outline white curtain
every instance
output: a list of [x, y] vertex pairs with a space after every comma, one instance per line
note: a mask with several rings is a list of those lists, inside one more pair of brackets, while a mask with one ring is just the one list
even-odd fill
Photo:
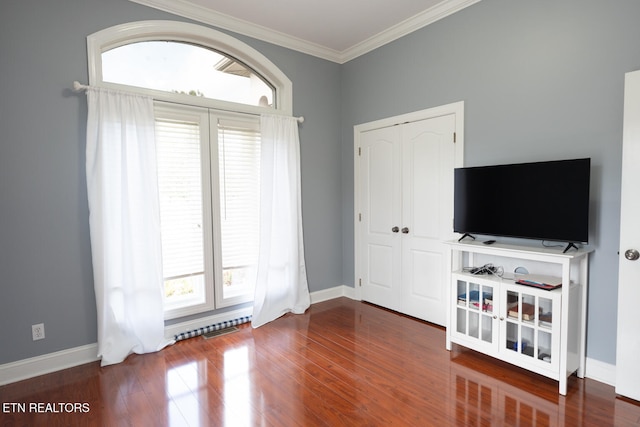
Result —
[[162, 291], [163, 276], [162, 269], [159, 208], [154, 133], [154, 114], [152, 98], [89, 87], [87, 91], [88, 111], [86, 157], [86, 168], [90, 221], [91, 244], [98, 320], [98, 353], [102, 366], [121, 362], [131, 353], [142, 354], [159, 350], [172, 342], [164, 338], [164, 321]]
[[310, 301], [304, 256], [301, 205], [300, 152], [297, 120], [291, 117], [263, 115], [261, 119], [261, 185], [260, 226], [260, 244], [252, 323], [252, 327], [258, 327], [275, 319], [288, 312], [303, 314], [310, 305]]

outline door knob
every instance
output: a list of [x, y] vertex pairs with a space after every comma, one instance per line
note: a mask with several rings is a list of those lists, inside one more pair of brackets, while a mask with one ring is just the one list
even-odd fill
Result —
[[402, 233], [407, 234], [409, 233], [409, 229], [407, 227], [403, 227], [402, 229]]
[[639, 259], [640, 257], [640, 253], [635, 249], [627, 249], [629, 250], [625, 251], [625, 257], [627, 260], [634, 261]]
[[391, 230], [393, 233], [397, 233], [399, 231], [399, 227], [398, 226], [394, 226]]

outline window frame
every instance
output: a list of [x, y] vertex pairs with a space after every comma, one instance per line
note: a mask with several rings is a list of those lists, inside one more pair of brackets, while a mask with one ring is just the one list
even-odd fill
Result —
[[[292, 83], [283, 72], [261, 53], [235, 38], [207, 27], [183, 22], [158, 20], [126, 23], [107, 28], [87, 36], [88, 71], [89, 85], [148, 95], [153, 98], [156, 110], [156, 117], [170, 115], [177, 117], [204, 114], [207, 118], [207, 128], [202, 128], [201, 138], [203, 173], [209, 176], [203, 178], [203, 220], [211, 222], [210, 231], [205, 233], [205, 289], [206, 299], [205, 303], [175, 308], [165, 308], [165, 320], [178, 318], [245, 303], [253, 300], [253, 296], [243, 295], [224, 299], [221, 256], [215, 256], [221, 249], [219, 190], [212, 180], [212, 175], [218, 173], [218, 128], [216, 118], [256, 124], [261, 113], [292, 116]], [[163, 91], [102, 81], [102, 52], [136, 42], [157, 40], [189, 43], [214, 50], [241, 62], [258, 74], [274, 88], [273, 107], [263, 107]], [[205, 171], [204, 163], [209, 163]], [[207, 279], [207, 269], [210, 275]], [[203, 137], [208, 141], [202, 142]]]
[[[151, 96], [156, 100], [205, 107], [225, 111], [234, 111], [255, 114], [265, 113], [293, 115], [292, 100], [292, 83], [280, 69], [261, 53], [244, 43], [224, 33], [199, 25], [176, 21], [155, 20], [126, 23], [107, 28], [87, 36], [89, 85], [131, 91]], [[125, 45], [145, 41], [160, 41], [158, 40], [189, 43], [214, 50], [240, 61], [262, 77], [274, 87], [274, 108], [269, 108], [168, 92], [102, 81], [102, 52]]]

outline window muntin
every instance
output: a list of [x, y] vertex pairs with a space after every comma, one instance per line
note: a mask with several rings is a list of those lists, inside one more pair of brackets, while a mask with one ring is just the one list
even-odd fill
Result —
[[275, 90], [262, 77], [240, 61], [207, 48], [188, 43], [169, 41], [144, 41], [124, 45], [102, 52], [102, 81], [179, 94], [184, 94], [256, 106], [272, 108]]

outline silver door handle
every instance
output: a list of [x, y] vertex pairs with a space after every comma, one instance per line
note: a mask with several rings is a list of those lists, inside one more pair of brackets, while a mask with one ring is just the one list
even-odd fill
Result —
[[640, 257], [640, 253], [635, 249], [629, 249], [625, 251], [625, 255], [624, 253], [626, 259], [632, 261], [638, 260]]
[[402, 233], [407, 234], [409, 233], [409, 229], [407, 227], [403, 227], [402, 229]]
[[399, 232], [399, 228], [398, 226], [394, 226], [391, 230], [394, 234], [395, 233]]

